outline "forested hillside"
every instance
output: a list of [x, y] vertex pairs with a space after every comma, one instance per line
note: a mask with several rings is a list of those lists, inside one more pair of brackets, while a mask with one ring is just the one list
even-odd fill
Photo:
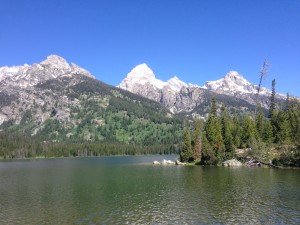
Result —
[[195, 121], [193, 126], [185, 129], [183, 139], [183, 145], [181, 155], [181, 161], [186, 162], [195, 162], [199, 164], [210, 165], [215, 165], [220, 164], [224, 161], [236, 157], [242, 160], [253, 159], [261, 161], [269, 165], [299, 167], [300, 165], [300, 104], [298, 99], [291, 99], [288, 95], [285, 104], [277, 104], [275, 100], [275, 88], [273, 90], [270, 107], [267, 116], [258, 106], [257, 114], [252, 113], [241, 117], [236, 115], [229, 115], [228, 111], [225, 105], [218, 109], [215, 97], [211, 104], [209, 116], [207, 121]]
[[[35, 86], [34, 90], [28, 90], [27, 94], [33, 96], [22, 102], [14, 102], [22, 116], [19, 121], [11, 119], [0, 126], [0, 156], [6, 158], [44, 156], [66, 156], [89, 155], [132, 154], [157, 153], [173, 153], [178, 152], [178, 145], [181, 141], [183, 125], [182, 119], [171, 114], [158, 103], [105, 84], [88, 77], [79, 76], [75, 79], [67, 77], [49, 80]], [[43, 100], [43, 104], [38, 103]], [[41, 120], [42, 116], [46, 120]]]

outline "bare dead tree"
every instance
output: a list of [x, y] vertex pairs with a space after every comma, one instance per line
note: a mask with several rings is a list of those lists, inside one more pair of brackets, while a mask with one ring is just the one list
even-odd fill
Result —
[[267, 76], [268, 72], [268, 70], [269, 64], [267, 60], [265, 59], [262, 66], [260, 70], [260, 79], [257, 91], [255, 102], [255, 118], [254, 118], [256, 122], [256, 119], [258, 105], [258, 98], [260, 91], [263, 78]]

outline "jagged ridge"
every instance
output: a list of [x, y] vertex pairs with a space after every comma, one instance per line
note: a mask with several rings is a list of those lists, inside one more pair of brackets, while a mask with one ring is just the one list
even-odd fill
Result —
[[[257, 85], [252, 84], [236, 71], [230, 71], [221, 79], [214, 81], [208, 81], [203, 87], [192, 84], [187, 84], [181, 80], [176, 76], [166, 82], [160, 80], [156, 78], [152, 70], [145, 64], [142, 64], [135, 67], [120, 84], [118, 87], [130, 91], [161, 103], [174, 113], [190, 112], [199, 107], [207, 91], [213, 93], [241, 99], [253, 105], [255, 104], [258, 87]], [[263, 107], [267, 108], [271, 91], [266, 88], [261, 88], [259, 99]], [[286, 95], [277, 94], [277, 98], [284, 99]]]

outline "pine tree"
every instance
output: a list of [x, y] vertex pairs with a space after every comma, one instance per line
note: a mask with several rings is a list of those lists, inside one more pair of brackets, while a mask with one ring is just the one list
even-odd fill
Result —
[[202, 139], [202, 154], [201, 163], [207, 165], [213, 165], [217, 164], [217, 159], [215, 155], [212, 147], [207, 139], [205, 134], [203, 134]]
[[275, 141], [276, 143], [285, 144], [290, 143], [291, 139], [291, 125], [288, 119], [288, 114], [281, 108], [278, 112], [273, 114], [273, 118], [272, 118], [274, 129], [275, 137]]
[[241, 140], [242, 130], [239, 118], [235, 115], [234, 116], [232, 120], [232, 125], [233, 123], [232, 129], [232, 133], [234, 144], [237, 147], [241, 147]]
[[275, 79], [273, 79], [272, 82], [272, 91], [271, 96], [269, 109], [269, 113], [268, 117], [271, 118], [272, 118], [275, 110], [275, 94], [276, 96], [275, 87]]
[[198, 120], [196, 120], [194, 124], [195, 124], [195, 129], [193, 137], [193, 141], [194, 145], [193, 147], [194, 151], [193, 150], [195, 160], [201, 161], [202, 153], [202, 131], [203, 125], [202, 121]]
[[215, 99], [213, 98], [212, 100], [211, 111], [205, 126], [205, 132], [207, 139], [209, 143], [212, 148], [213, 152], [214, 155], [217, 160], [217, 163], [222, 161], [223, 160], [225, 153], [224, 151], [225, 149], [222, 134], [222, 128], [220, 119], [217, 115], [217, 108]]
[[291, 100], [289, 111], [287, 112], [288, 114], [288, 118], [291, 130], [291, 138], [293, 143], [296, 144], [300, 145], [300, 104], [295, 98], [292, 102]]
[[242, 138], [242, 142], [245, 147], [250, 147], [252, 143], [255, 139], [255, 128], [253, 120], [249, 117], [251, 116], [246, 116], [244, 119], [243, 123]]
[[194, 160], [193, 155], [192, 147], [191, 142], [191, 135], [189, 129], [185, 129], [183, 137], [183, 142], [182, 151], [180, 155], [180, 158], [181, 162], [189, 162]]
[[232, 136], [231, 131], [231, 126], [230, 121], [228, 117], [227, 110], [224, 104], [221, 109], [222, 114], [221, 114], [222, 132], [222, 137], [224, 141], [225, 150], [225, 154], [224, 159], [230, 159], [233, 157], [235, 148], [234, 145]]
[[205, 128], [207, 139], [210, 143], [214, 142], [215, 139], [219, 130], [218, 128], [222, 128], [219, 125], [218, 121], [217, 112], [217, 107], [215, 98], [213, 96], [211, 103], [211, 110], [209, 114], [208, 120], [207, 120]]
[[211, 111], [210, 112], [211, 116], [216, 117], [217, 115], [217, 108], [216, 99], [217, 98], [213, 97], [211, 103]]
[[291, 110], [290, 96], [288, 92], [286, 98], [286, 100], [285, 111], [288, 112]]
[[264, 124], [263, 135], [262, 137], [264, 142], [269, 143], [267, 144], [273, 143], [274, 139], [273, 132], [273, 128], [271, 123], [269, 119], [265, 120]]
[[215, 152], [216, 156], [218, 160], [218, 163], [221, 163], [225, 158], [225, 149], [224, 142], [221, 132], [222, 131], [218, 132], [216, 138], [214, 142], [213, 148]]

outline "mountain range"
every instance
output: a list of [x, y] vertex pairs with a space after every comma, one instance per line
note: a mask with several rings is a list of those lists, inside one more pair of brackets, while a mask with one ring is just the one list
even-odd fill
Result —
[[[224, 77], [216, 81], [208, 81], [203, 87], [193, 84], [188, 84], [176, 77], [171, 78], [167, 81], [162, 81], [156, 78], [152, 70], [145, 64], [139, 65], [132, 69], [117, 87], [110, 86], [98, 80], [86, 70], [73, 63], [69, 64], [65, 59], [56, 55], [50, 55], [43, 62], [30, 65], [7, 67], [0, 67], [0, 129], [27, 129], [32, 136], [42, 132], [49, 121], [57, 120], [66, 137], [74, 136], [74, 129], [84, 126], [85, 118], [89, 117], [89, 123], [102, 128], [111, 122], [104, 117], [109, 110], [111, 117], [117, 113], [111, 108], [118, 108], [128, 116], [130, 110], [138, 118], [144, 118], [146, 112], [152, 115], [150, 122], [156, 117], [163, 118], [175, 118], [180, 115], [199, 117], [205, 118], [209, 111], [211, 97], [216, 97], [218, 104], [224, 104], [228, 107], [230, 112], [244, 113], [253, 111], [255, 106], [257, 86], [249, 82], [237, 72], [233, 71], [228, 72]], [[263, 108], [268, 108], [271, 91], [262, 87], [258, 100]], [[90, 131], [85, 131], [84, 139], [88, 140], [93, 138], [106, 139], [104, 132], [96, 138]], [[285, 100], [285, 95], [277, 94], [277, 101]], [[116, 140], [122, 139], [120, 135], [115, 134]], [[120, 104], [115, 106], [116, 102]]]
[[[156, 78], [152, 70], [145, 64], [140, 64], [131, 70], [118, 86], [123, 89], [142, 96], [151, 99], [160, 103], [170, 110], [171, 112], [176, 114], [181, 113], [188, 113], [197, 114], [201, 116], [205, 116], [208, 100], [214, 96], [218, 99], [220, 103], [225, 103], [229, 107], [234, 107], [238, 105], [250, 111], [252, 111], [257, 99], [260, 104], [264, 109], [268, 109], [271, 93], [271, 91], [262, 87], [258, 96], [257, 94], [258, 86], [251, 83], [236, 71], [230, 71], [221, 79], [214, 81], [207, 81], [205, 85], [201, 86], [193, 84], [188, 84], [181, 80], [176, 76], [165, 82]], [[286, 96], [282, 94], [277, 94], [276, 97], [279, 101], [285, 100]]]
[[[104, 143], [123, 143], [136, 146], [148, 146], [157, 145], [155, 152], [149, 148], [139, 148], [136, 152], [143, 150], [159, 153], [165, 150], [170, 153], [171, 148], [174, 153], [174, 146], [180, 142], [183, 128], [182, 120], [177, 116], [170, 113], [167, 109], [157, 102], [104, 83], [95, 79], [88, 71], [72, 63], [70, 64], [64, 59], [53, 54], [40, 63], [29, 65], [0, 68], [0, 157], [27, 157], [23, 149], [44, 149], [42, 154], [49, 156], [61, 156], [63, 153], [56, 153], [52, 148], [54, 143], [67, 143], [68, 145], [79, 144], [74, 155], [86, 155], [86, 148], [82, 143], [97, 143], [102, 146], [94, 146], [95, 151], [102, 148], [101, 152], [112, 152], [118, 145], [107, 147]], [[125, 149], [119, 147], [120, 151], [114, 154], [119, 154]], [[37, 146], [40, 142], [44, 147]], [[61, 151], [61, 145], [56, 150]], [[31, 151], [33, 155], [39, 154]], [[134, 150], [130, 147], [128, 151]]]

